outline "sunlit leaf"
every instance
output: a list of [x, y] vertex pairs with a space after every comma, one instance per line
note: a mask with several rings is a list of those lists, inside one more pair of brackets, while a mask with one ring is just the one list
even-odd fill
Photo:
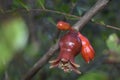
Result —
[[7, 42], [12, 49], [17, 50], [22, 49], [25, 45], [27, 41], [28, 37], [28, 31], [26, 27], [26, 25], [22, 19], [18, 17], [18, 18], [11, 19], [7, 21], [4, 23], [3, 23], [2, 27], [3, 25], [2, 29], [3, 27], [3, 34]]
[[118, 36], [114, 33], [115, 34], [111, 34], [108, 38], [106, 42], [107, 45], [109, 49], [110, 53], [109, 58], [108, 56], [108, 61], [116, 62], [120, 62], [120, 45]]
[[120, 51], [120, 46], [118, 36], [114, 33], [115, 34], [111, 34], [108, 38], [106, 42], [109, 49], [111, 50], [119, 53]]
[[6, 20], [2, 23], [1, 27], [0, 38], [1, 36], [0, 43], [0, 71], [4, 70], [4, 69], [9, 62], [12, 58], [13, 57], [15, 52], [19, 50], [22, 50], [25, 46], [27, 42], [28, 36], [28, 31], [26, 27], [26, 25], [22, 18], [18, 17], [16, 18], [14, 18]]

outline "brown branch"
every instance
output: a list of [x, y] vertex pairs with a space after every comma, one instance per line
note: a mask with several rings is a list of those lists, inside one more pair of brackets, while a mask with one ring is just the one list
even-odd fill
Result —
[[[98, 14], [98, 11], [102, 9], [106, 6], [109, 1], [110, 0], [98, 0], [94, 6], [82, 17], [80, 19], [77, 23], [73, 26], [75, 30], [76, 29], [78, 31], [82, 29], [83, 27], [83, 25], [84, 27], [97, 12]], [[58, 51], [59, 46], [58, 48], [58, 41], [55, 45], [51, 46], [51, 47], [45, 55], [41, 58], [40, 57], [40, 61], [39, 59], [37, 63], [36, 61], [36, 63], [28, 72], [25, 76], [23, 80], [31, 80], [32, 77], [45, 65], [55, 52], [57, 49]]]
[[84, 26], [90, 21], [92, 17], [102, 9], [106, 6], [105, 5], [110, 1], [108, 0], [98, 0], [94, 6], [87, 12], [86, 13], [74, 26], [75, 29], [78, 30], [82, 28], [84, 27], [82, 26]]
[[25, 76], [23, 80], [31, 80], [32, 77], [44, 66], [51, 57], [55, 52], [56, 51], [57, 51], [59, 47], [58, 46], [58, 40], [57, 43], [55, 45], [51, 46], [51, 47], [45, 55], [37, 61], [34, 65], [28, 72]]

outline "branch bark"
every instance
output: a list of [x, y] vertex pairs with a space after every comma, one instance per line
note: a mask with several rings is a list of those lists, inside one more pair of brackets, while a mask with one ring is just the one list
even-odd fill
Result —
[[96, 14], [107, 5], [107, 3], [111, 0], [98, 0], [92, 8], [87, 12], [86, 13], [83, 17], [81, 17], [79, 21], [73, 26], [76, 30], [81, 30], [83, 27], [84, 26], [90, 21], [92, 17]]
[[[74, 25], [73, 24], [73, 28], [77, 30], [78, 31], [82, 29], [91, 19], [94, 15], [98, 13], [99, 11], [105, 7], [110, 0], [98, 0], [94, 6], [87, 12], [86, 13], [83, 17], [81, 17], [79, 21]], [[58, 40], [57, 43], [55, 45], [51, 46], [51, 47], [48, 51], [43, 57], [38, 60], [38, 62], [36, 62], [36, 63], [28, 72], [23, 79], [24, 80], [31, 80], [32, 77], [45, 65], [55, 52], [57, 49], [58, 51], [59, 46], [58, 48]]]

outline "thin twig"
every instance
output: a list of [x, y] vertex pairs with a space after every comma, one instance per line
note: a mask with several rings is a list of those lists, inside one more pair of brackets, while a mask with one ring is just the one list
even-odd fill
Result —
[[[43, 11], [55, 13], [63, 15], [70, 17], [77, 18], [75, 19], [80, 19], [82, 17], [74, 15], [62, 12], [53, 10], [45, 9]], [[113, 26], [105, 24], [103, 24], [99, 22], [91, 21], [92, 22], [99, 25], [109, 28], [114, 29], [120, 31], [120, 28]], [[32, 10], [36, 10], [34, 11], [38, 10], [42, 10], [40, 9], [30, 9]]]
[[[110, 0], [98, 0], [96, 4], [82, 17], [81, 18], [73, 27], [77, 30], [78, 30], [78, 31], [84, 27], [84, 25], [86, 25], [94, 15], [98, 13], [99, 10], [103, 9], [103, 7], [105, 7], [109, 1]], [[41, 59], [37, 61], [35, 65], [31, 68], [25, 76], [23, 80], [31, 80], [32, 77], [45, 65], [55, 52], [57, 49], [58, 51], [58, 41], [55, 45], [51, 46], [51, 47], [47, 53], [41, 58], [39, 58]]]
[[[29, 11], [27, 12], [34, 11], [42, 11], [54, 13], [59, 14], [66, 16], [71, 17], [78, 19], [82, 17], [74, 15], [71, 14], [58, 11], [54, 10], [46, 9], [47, 8], [43, 9], [33, 9], [25, 10], [27, 9], [17, 10], [13, 10], [16, 11]], [[120, 31], [120, 28], [106, 24], [103, 24], [99, 22], [93, 21], [91, 19], [91, 23], [92, 22], [99, 25], [103, 26], [107, 28], [109, 28]], [[14, 11], [10, 10], [5, 11], [2, 9], [0, 9], [1, 14], [10, 13]]]
[[31, 9], [28, 11], [44, 11], [48, 12], [55, 13], [67, 16], [77, 18], [80, 18], [80, 16], [78, 17], [78, 16], [66, 13], [54, 10], [46, 9]]
[[120, 28], [113, 26], [109, 25], [96, 22], [93, 21], [94, 23], [105, 27], [109, 28], [120, 31]]

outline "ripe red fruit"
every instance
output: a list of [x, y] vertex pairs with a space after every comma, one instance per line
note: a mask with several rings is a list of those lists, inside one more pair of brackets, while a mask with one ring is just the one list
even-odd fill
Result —
[[80, 67], [79, 65], [74, 62], [75, 55], [76, 57], [80, 51], [81, 53], [81, 54], [84, 60], [88, 63], [94, 58], [95, 52], [87, 38], [84, 36], [79, 32], [78, 32], [71, 28], [71, 27], [68, 23], [61, 21], [59, 23], [58, 21], [57, 27], [58, 29], [63, 30], [69, 30], [69, 32], [63, 36], [60, 40], [59, 44], [60, 48], [60, 53], [57, 59], [50, 61], [51, 65], [50, 68], [57, 67], [58, 67], [64, 70], [64, 72], [74, 71], [75, 72], [79, 74], [82, 73], [76, 68]]
[[77, 54], [78, 56], [79, 51], [80, 53], [81, 45], [81, 41], [79, 37], [78, 38], [78, 33], [75, 31], [72, 30], [70, 31], [61, 38], [59, 43], [60, 49], [60, 53], [57, 59], [55, 60], [50, 61], [51, 65], [50, 68], [57, 67], [57, 66], [62, 69], [66, 72], [72, 71], [72, 70], [79, 74], [80, 74], [80, 72], [77, 68], [80, 66], [74, 62], [74, 59]]

